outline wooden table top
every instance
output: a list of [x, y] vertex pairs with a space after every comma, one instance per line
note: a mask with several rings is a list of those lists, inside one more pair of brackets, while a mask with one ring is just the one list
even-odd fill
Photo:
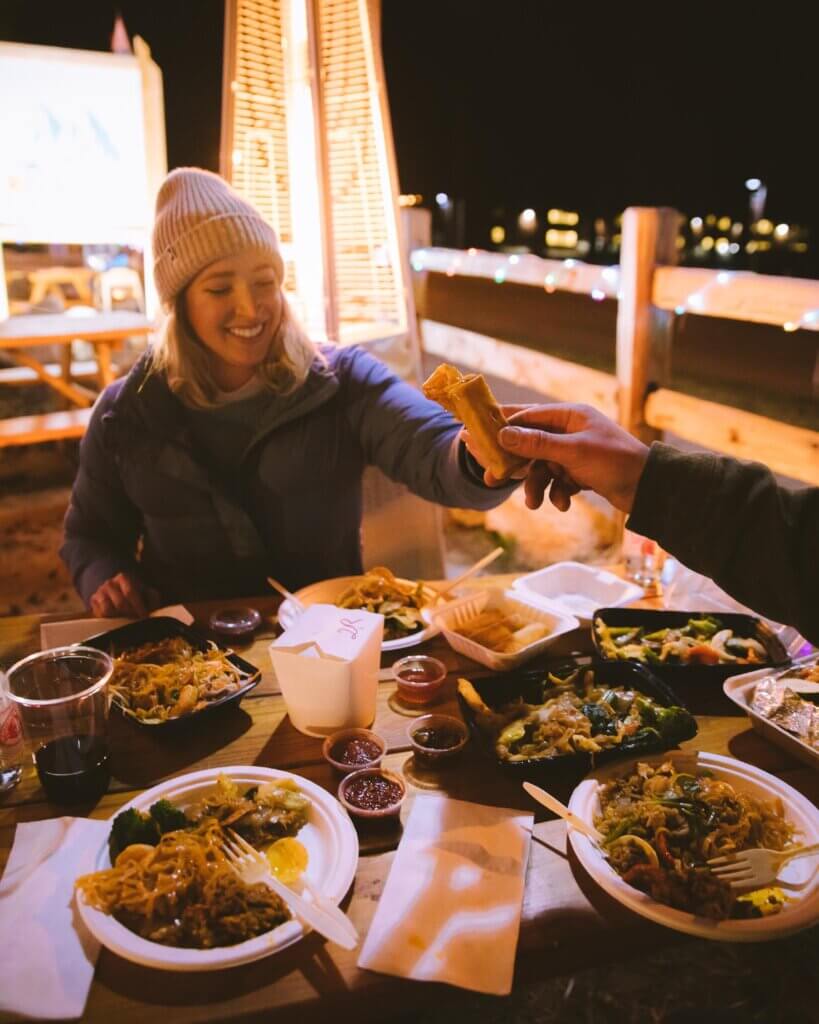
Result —
[[[636, 916], [608, 897], [591, 881], [567, 849], [565, 825], [531, 803], [517, 782], [502, 774], [477, 746], [470, 743], [457, 765], [435, 770], [416, 764], [405, 733], [413, 718], [396, 710], [393, 683], [380, 682], [374, 729], [388, 741], [385, 765], [404, 774], [411, 792], [402, 813], [404, 820], [416, 793], [435, 790], [461, 799], [536, 812], [536, 822], [528, 866], [515, 977], [517, 983], [572, 971], [647, 951], [683, 937]], [[353, 1003], [359, 1019], [382, 1018], [389, 1007], [420, 1008], [435, 1000], [438, 986], [416, 983], [356, 968], [357, 951], [346, 952], [313, 934], [279, 954], [233, 970], [201, 974], [180, 974], [151, 970], [127, 962], [102, 949], [84, 1020], [137, 1022], [164, 1011], [176, 1022], [299, 1017], [305, 1020], [335, 1017]], [[274, 622], [278, 597], [253, 601], [266, 619], [253, 643], [235, 650], [262, 669], [262, 682], [240, 704], [164, 736], [142, 729], [113, 711], [109, 728], [113, 777], [108, 793], [96, 806], [86, 809], [89, 817], [106, 819], [135, 794], [170, 776], [208, 767], [247, 764], [291, 770], [335, 792], [339, 779], [321, 757], [321, 742], [294, 730], [273, 681], [267, 647], [276, 633]], [[731, 755], [772, 772], [819, 804], [819, 775], [751, 731], [747, 718], [725, 715], [698, 716], [699, 735], [682, 748]], [[363, 937], [369, 927], [401, 834], [400, 823], [385, 828], [358, 827], [361, 849], [358, 871], [345, 907]], [[0, 798], [0, 869], [6, 863], [17, 822], [50, 818], [64, 812], [46, 802], [32, 765], [17, 788]], [[0, 666], [39, 649], [39, 624], [66, 616], [29, 616], [0, 619]], [[442, 700], [429, 710], [459, 715], [455, 691], [457, 675], [482, 676], [488, 671], [453, 652], [439, 636], [421, 646], [444, 661], [450, 671]], [[587, 630], [565, 636], [551, 655], [588, 651]], [[548, 785], [565, 802], [577, 780], [563, 778]], [[206, 623], [214, 603], [190, 605], [200, 625]], [[386, 665], [405, 652], [393, 652]]]
[[36, 345], [69, 343], [77, 338], [93, 343], [106, 343], [136, 335], [143, 335], [152, 332], [156, 325], [142, 314], [123, 311], [115, 311], [94, 316], [74, 317], [61, 314], [45, 315], [29, 315], [12, 317], [0, 323], [0, 349], [22, 348]]

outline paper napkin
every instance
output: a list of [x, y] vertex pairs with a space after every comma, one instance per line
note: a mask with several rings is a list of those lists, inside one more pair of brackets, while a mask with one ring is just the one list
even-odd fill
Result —
[[0, 1011], [26, 1018], [47, 1019], [76, 1019], [83, 1014], [100, 946], [85, 929], [74, 904], [74, 881], [80, 875], [93, 869], [94, 857], [107, 836], [109, 825], [107, 821], [64, 817], [42, 821], [18, 824], [12, 849], [0, 887]]
[[446, 798], [441, 795], [417, 796], [358, 962], [360, 967], [421, 981], [438, 981], [489, 994], [504, 995], [511, 991], [533, 815]]

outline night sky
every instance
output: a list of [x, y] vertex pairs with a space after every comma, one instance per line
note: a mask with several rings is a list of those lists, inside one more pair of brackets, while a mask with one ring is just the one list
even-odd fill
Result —
[[[558, 5], [539, 0], [504, 0], [498, 4], [473, 0], [383, 0], [383, 44], [401, 188], [431, 198], [438, 190], [466, 199], [468, 243], [486, 245], [485, 226], [495, 207], [560, 206], [591, 214], [612, 214], [631, 204], [672, 205], [690, 215], [711, 212], [742, 217], [747, 207], [746, 177], [759, 176], [768, 184], [768, 217], [812, 225], [815, 246], [819, 225], [816, 160], [810, 156], [818, 89], [811, 29], [783, 4], [720, 14], [718, 4], [663, 7], [665, 24], [622, 11], [627, 6]], [[107, 50], [115, 11], [120, 9], [130, 33], [145, 37], [164, 75], [169, 162], [218, 168], [223, 0], [0, 0], [0, 39]]]

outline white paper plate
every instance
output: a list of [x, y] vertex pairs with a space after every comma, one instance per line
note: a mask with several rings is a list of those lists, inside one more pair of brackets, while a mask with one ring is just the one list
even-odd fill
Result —
[[[353, 882], [358, 862], [358, 836], [346, 812], [334, 797], [311, 781], [284, 771], [254, 766], [235, 766], [204, 770], [175, 778], [144, 792], [115, 813], [131, 808], [146, 812], [156, 800], [164, 798], [184, 808], [213, 789], [219, 775], [226, 775], [241, 786], [250, 786], [284, 778], [293, 779], [311, 802], [307, 823], [297, 835], [307, 849], [309, 861], [305, 876], [324, 896], [339, 904]], [[82, 919], [96, 939], [119, 956], [145, 966], [174, 971], [204, 971], [232, 967], [259, 959], [282, 949], [299, 940], [308, 930], [294, 918], [271, 931], [236, 945], [203, 950], [166, 946], [143, 939], [123, 926], [111, 916], [92, 908], [79, 893], [77, 900]], [[110, 867], [107, 835], [93, 866], [96, 871]]]
[[[354, 576], [347, 576], [320, 581], [303, 588], [294, 594], [305, 607], [314, 604], [334, 604], [337, 598], [353, 583], [362, 577]], [[385, 640], [382, 644], [382, 650], [389, 651], [410, 647], [422, 642], [437, 634], [438, 628], [430, 623], [423, 629], [399, 639]], [[289, 628], [296, 620], [299, 614], [299, 610], [290, 599], [285, 599], [280, 606], [278, 612], [278, 620], [283, 629]], [[436, 596], [430, 587], [426, 589], [431, 601], [436, 603]], [[413, 581], [398, 578], [403, 583], [412, 583]]]
[[[752, 706], [755, 690], [758, 683], [774, 674], [778, 677], [786, 676], [794, 669], [788, 669], [773, 674], [769, 668], [757, 670], [728, 678], [723, 685], [724, 694], [733, 702], [750, 718], [753, 728], [771, 742], [781, 747], [816, 770], [819, 770], [819, 752], [794, 734], [789, 732], [775, 722], [758, 713]], [[798, 684], [800, 680], [793, 680], [794, 684]]]
[[[802, 891], [795, 892], [784, 889], [784, 893], [795, 896], [798, 901], [787, 905], [778, 915], [751, 920], [714, 921], [665, 906], [625, 882], [608, 863], [600, 849], [587, 837], [570, 828], [569, 839], [580, 862], [597, 884], [610, 895], [632, 910], [651, 920], [676, 930], [712, 940], [739, 942], [767, 941], [808, 928], [819, 921], [819, 872], [811, 879], [819, 854], [790, 862], [782, 870], [780, 877], [791, 884], [808, 883]], [[701, 752], [697, 754], [666, 754], [638, 759], [656, 766], [669, 759], [687, 771], [706, 768], [738, 789], [768, 800], [781, 798], [787, 819], [796, 827], [796, 841], [806, 844], [819, 842], [819, 811], [810, 801], [784, 782], [749, 764], [716, 754]], [[601, 782], [628, 772], [631, 766], [620, 762], [594, 772], [574, 790], [569, 804], [570, 810], [592, 825], [599, 810], [599, 791]]]
[[595, 610], [602, 607], [617, 607], [643, 597], [644, 592], [642, 588], [608, 571], [571, 561], [557, 563], [520, 577], [513, 584], [513, 589], [523, 592], [531, 600], [536, 601], [544, 598], [553, 606], [558, 606], [566, 613], [574, 616], [584, 625], [591, 624]]

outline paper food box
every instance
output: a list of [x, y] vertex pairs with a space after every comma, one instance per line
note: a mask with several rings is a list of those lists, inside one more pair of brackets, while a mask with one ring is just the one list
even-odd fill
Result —
[[342, 609], [333, 605], [315, 604], [307, 608], [291, 627], [272, 643], [269, 648], [272, 664], [293, 725], [306, 735], [325, 736], [338, 729], [350, 727], [368, 727], [374, 721], [384, 619], [382, 615], [355, 609]]

